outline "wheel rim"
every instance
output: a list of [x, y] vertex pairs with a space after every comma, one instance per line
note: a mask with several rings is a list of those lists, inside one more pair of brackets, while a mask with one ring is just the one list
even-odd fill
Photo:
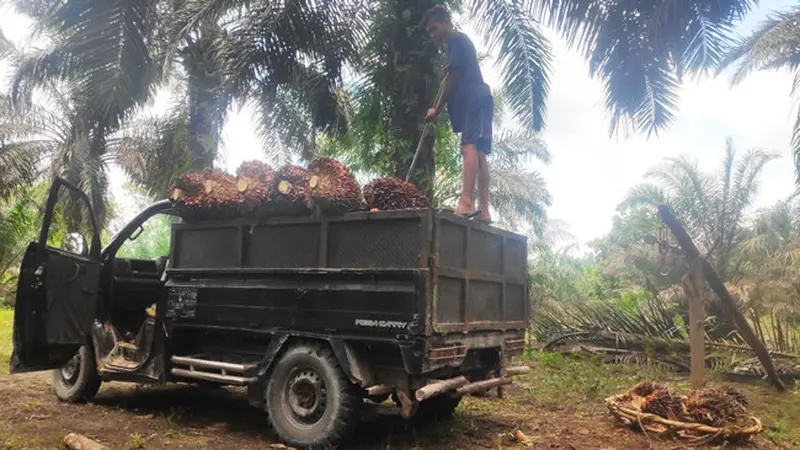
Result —
[[69, 384], [73, 384], [77, 378], [79, 374], [80, 356], [78, 352], [60, 369], [61, 375], [65, 382]]
[[313, 369], [303, 369], [301, 370], [296, 370], [292, 373], [286, 386], [286, 398], [292, 418], [298, 423], [306, 425], [311, 425], [319, 421], [322, 417], [326, 409], [327, 403], [327, 393], [325, 384], [322, 378]]

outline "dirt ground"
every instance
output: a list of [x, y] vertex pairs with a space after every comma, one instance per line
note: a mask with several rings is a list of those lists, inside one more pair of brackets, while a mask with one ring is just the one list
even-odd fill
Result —
[[[94, 402], [81, 405], [64, 404], [57, 401], [49, 389], [50, 373], [38, 373], [18, 376], [0, 375], [0, 449], [45, 449], [60, 448], [60, 442], [68, 432], [80, 433], [118, 449], [159, 449], [163, 448], [210, 449], [256, 449], [283, 448], [268, 427], [265, 414], [248, 406], [243, 389], [210, 389], [186, 385], [174, 385], [162, 387], [142, 387], [121, 383], [105, 383]], [[397, 417], [382, 416], [363, 421], [354, 442], [345, 448], [364, 449], [509, 449], [513, 448], [558, 449], [661, 449], [681, 447], [675, 442], [649, 442], [647, 437], [615, 426], [599, 402], [586, 409], [539, 402], [525, 394], [526, 381], [508, 390], [506, 398], [501, 400], [495, 396], [464, 399], [453, 421], [436, 424], [412, 425]], [[764, 435], [745, 447], [754, 449], [793, 448]], [[530, 438], [528, 446], [513, 440], [508, 434], [518, 429]]]

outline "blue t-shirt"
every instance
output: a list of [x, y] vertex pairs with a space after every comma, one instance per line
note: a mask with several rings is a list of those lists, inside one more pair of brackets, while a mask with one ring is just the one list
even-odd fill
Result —
[[452, 91], [448, 100], [448, 112], [454, 132], [460, 132], [466, 114], [482, 106], [485, 101], [491, 101], [491, 92], [489, 87], [483, 80], [477, 58], [476, 50], [471, 40], [463, 33], [457, 31], [447, 40], [448, 58], [447, 71], [453, 79]]

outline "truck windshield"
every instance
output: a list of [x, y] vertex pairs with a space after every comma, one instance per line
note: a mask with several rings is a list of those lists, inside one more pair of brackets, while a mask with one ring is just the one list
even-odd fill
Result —
[[172, 224], [180, 221], [179, 217], [165, 214], [156, 214], [142, 224], [142, 230], [135, 230], [132, 234], [135, 239], [127, 239], [120, 248], [116, 256], [121, 258], [142, 259], [153, 259], [168, 256], [169, 251], [171, 226]]

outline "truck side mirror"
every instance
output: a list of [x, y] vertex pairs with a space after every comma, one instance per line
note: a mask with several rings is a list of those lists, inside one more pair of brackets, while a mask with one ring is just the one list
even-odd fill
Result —
[[62, 241], [61, 249], [67, 252], [86, 257], [89, 255], [89, 247], [85, 238], [81, 233], [73, 232], [65, 235]]

